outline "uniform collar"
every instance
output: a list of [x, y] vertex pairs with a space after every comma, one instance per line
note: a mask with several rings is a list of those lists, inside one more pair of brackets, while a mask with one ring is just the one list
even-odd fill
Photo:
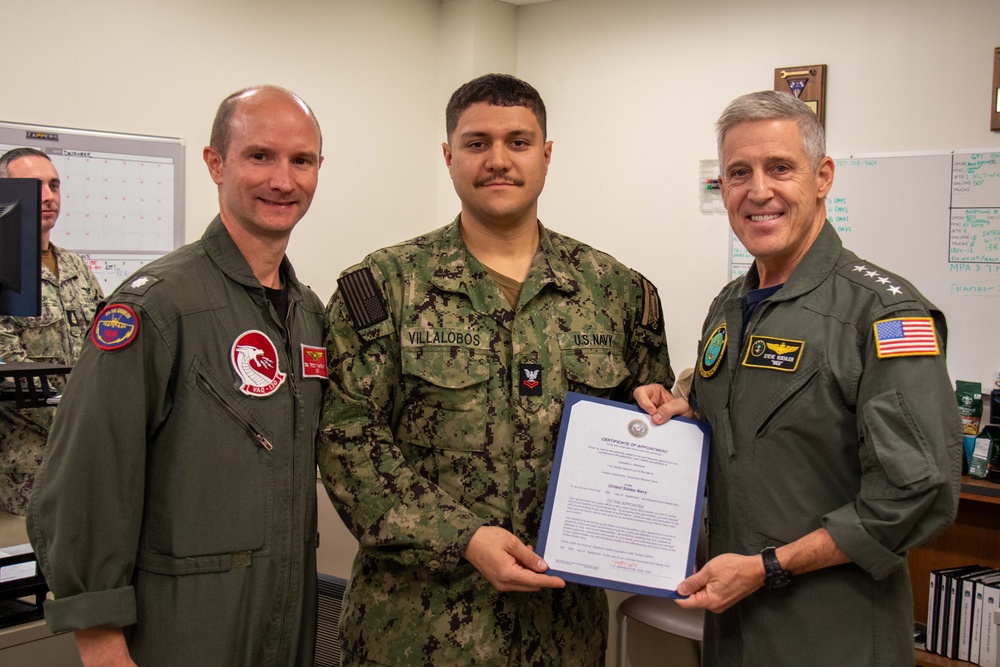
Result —
[[[769, 299], [773, 301], [782, 301], [792, 299], [815, 289], [836, 269], [837, 261], [841, 253], [843, 246], [838, 234], [827, 219], [819, 234], [789, 278], [778, 292]], [[749, 289], [754, 289], [759, 283], [756, 262], [754, 262], [744, 279], [740, 294], [741, 298]]]
[[[466, 293], [477, 312], [487, 312], [509, 310], [486, 272], [486, 267], [469, 252], [461, 235], [459, 214], [439, 238], [439, 246], [434, 254], [442, 259], [430, 280], [431, 284], [446, 292]], [[539, 235], [540, 251], [535, 256], [522, 290], [521, 300], [525, 302], [539, 293], [546, 285], [551, 283], [562, 292], [571, 293], [580, 289], [569, 268], [557, 235], [550, 234], [539, 221]]]
[[74, 278], [79, 274], [77, 265], [63, 260], [63, 250], [59, 248], [54, 244], [50, 242], [49, 247], [55, 258], [59, 273], [58, 278], [42, 263], [42, 279], [53, 284], [58, 285], [60, 282]]
[[[225, 275], [245, 287], [263, 289], [262, 285], [253, 272], [249, 264], [231, 237], [221, 220], [221, 216], [217, 215], [209, 225], [201, 238], [201, 242], [207, 253], [212, 260]], [[299, 292], [299, 286], [293, 269], [287, 257], [283, 256], [281, 264], [281, 272], [287, 283], [290, 294]]]

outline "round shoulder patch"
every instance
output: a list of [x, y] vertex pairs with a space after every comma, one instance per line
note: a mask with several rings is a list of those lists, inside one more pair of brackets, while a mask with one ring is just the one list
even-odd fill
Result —
[[91, 331], [92, 342], [100, 349], [107, 351], [114, 351], [119, 350], [129, 345], [136, 339], [138, 331], [138, 318], [132, 309], [122, 304], [113, 304], [104, 308], [94, 321]]
[[724, 355], [727, 341], [727, 332], [726, 323], [722, 322], [712, 333], [709, 337], [704, 346], [699, 364], [699, 372], [702, 377], [708, 378], [715, 374]]

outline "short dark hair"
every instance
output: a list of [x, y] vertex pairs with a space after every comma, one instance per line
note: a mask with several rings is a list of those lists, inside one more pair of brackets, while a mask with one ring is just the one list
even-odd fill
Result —
[[490, 105], [507, 107], [522, 106], [532, 110], [542, 130], [544, 139], [547, 135], [545, 106], [537, 90], [527, 83], [511, 75], [496, 73], [491, 73], [472, 80], [458, 88], [451, 96], [446, 109], [446, 133], [449, 141], [457, 126], [461, 114], [473, 104], [484, 102]]
[[19, 147], [8, 151], [0, 157], [0, 178], [10, 178], [10, 171], [9, 164], [16, 160], [25, 157], [40, 157], [51, 162], [49, 156], [39, 149], [28, 147]]
[[320, 135], [320, 153], [322, 153], [322, 133], [317, 119], [311, 108], [304, 100], [294, 93], [284, 88], [273, 85], [262, 85], [241, 89], [227, 96], [220, 104], [213, 122], [210, 139], [210, 146], [216, 149], [224, 161], [226, 157], [231, 137], [231, 128], [232, 118], [240, 102], [250, 94], [262, 91], [269, 91], [282, 93], [291, 97], [301, 104], [315, 123]]

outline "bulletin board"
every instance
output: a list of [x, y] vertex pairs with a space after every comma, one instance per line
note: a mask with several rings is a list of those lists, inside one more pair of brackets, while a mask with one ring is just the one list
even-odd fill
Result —
[[[1000, 151], [963, 151], [835, 157], [834, 184], [827, 199], [827, 214], [846, 247], [862, 258], [906, 278], [945, 313], [948, 323], [948, 366], [952, 379], [980, 381], [988, 392], [1000, 367]], [[731, 233], [729, 265], [731, 279], [746, 272], [754, 259]]]
[[61, 179], [61, 212], [50, 237], [51, 243], [80, 253], [98, 278], [106, 294], [110, 293], [123, 279], [149, 262], [180, 246], [184, 236], [184, 145], [182, 139], [41, 126], [0, 121], [0, 154], [15, 147], [28, 146], [44, 151], [55, 165]]

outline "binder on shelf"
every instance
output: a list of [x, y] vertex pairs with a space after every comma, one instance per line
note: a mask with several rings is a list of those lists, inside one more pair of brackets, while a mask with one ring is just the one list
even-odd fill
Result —
[[964, 578], [990, 570], [991, 568], [979, 565], [975, 569], [946, 575], [948, 581], [950, 606], [949, 610], [950, 615], [947, 628], [947, 639], [943, 655], [951, 659], [958, 659], [961, 636], [960, 631], [963, 588]]
[[979, 572], [967, 574], [958, 578], [960, 602], [959, 621], [957, 627], [957, 650], [956, 655], [957, 659], [969, 661], [971, 648], [976, 583], [991, 578], [999, 572], [996, 568], [986, 568]]
[[937, 569], [931, 572], [931, 576], [935, 577], [934, 598], [933, 633], [928, 628], [927, 650], [945, 656], [950, 648], [950, 640], [953, 633], [948, 632], [952, 618], [952, 600], [951, 579], [954, 575], [980, 570], [983, 566], [975, 564], [958, 567]]
[[[983, 631], [984, 609], [986, 603], [985, 590], [987, 585], [1000, 582], [1000, 574], [996, 574], [975, 582], [973, 599], [972, 623], [969, 655], [968, 660], [974, 663], [979, 663], [981, 640]], [[989, 612], [986, 612], [985, 621], [989, 622]]]
[[993, 622], [993, 613], [996, 609], [1000, 609], [1000, 581], [984, 585], [983, 607], [982, 614], [979, 665], [986, 667], [995, 667], [997, 650], [996, 643], [997, 639], [996, 632], [996, 627]]

